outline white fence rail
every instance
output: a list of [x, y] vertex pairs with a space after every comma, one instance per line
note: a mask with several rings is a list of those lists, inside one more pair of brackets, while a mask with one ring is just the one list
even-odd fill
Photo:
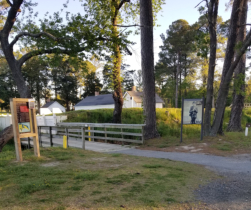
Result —
[[0, 116], [0, 130], [1, 130], [11, 125], [12, 123], [12, 119], [11, 115], [7, 114], [7, 115]]
[[[56, 126], [58, 122], [59, 123], [60, 123], [67, 119], [67, 116], [63, 115], [61, 116], [57, 116], [53, 115], [55, 116], [36, 116], [37, 120], [37, 125], [40, 126]], [[9, 114], [5, 115], [0, 116], [0, 130], [1, 130], [11, 125], [12, 123], [12, 116]], [[56, 131], [53, 131], [53, 134], [56, 134]], [[41, 131], [44, 132], [48, 132], [45, 130]]]

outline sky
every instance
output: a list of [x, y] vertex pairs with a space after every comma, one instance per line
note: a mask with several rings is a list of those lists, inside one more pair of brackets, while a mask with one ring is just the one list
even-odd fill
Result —
[[[198, 19], [200, 15], [197, 9], [194, 7], [202, 1], [200, 0], [175, 0], [177, 1], [170, 0], [166, 0], [164, 5], [162, 7], [162, 11], [158, 14], [157, 25], [160, 25], [160, 27], [154, 27], [154, 54], [155, 64], [158, 60], [159, 47], [163, 44], [159, 35], [163, 33], [165, 34], [170, 25], [175, 21], [179, 19], [183, 19], [187, 21], [191, 24], [195, 23]], [[46, 12], [52, 13], [58, 11], [63, 8], [64, 10], [72, 13], [83, 12], [83, 8], [80, 5], [79, 0], [70, 0], [70, 2], [67, 9], [63, 7], [63, 3], [67, 0], [53, 0], [55, 1], [47, 0], [37, 0], [38, 4], [35, 10], [39, 11], [39, 17], [43, 17]], [[141, 69], [140, 44], [140, 35], [132, 35], [128, 38], [133, 41], [137, 43], [137, 44], [133, 46], [133, 56], [124, 56], [124, 63], [130, 65], [130, 69], [136, 70]], [[224, 21], [230, 18], [231, 10], [225, 12], [225, 4], [230, 0], [220, 0], [219, 7], [218, 15], [222, 17]], [[204, 3], [200, 4], [203, 5]]]

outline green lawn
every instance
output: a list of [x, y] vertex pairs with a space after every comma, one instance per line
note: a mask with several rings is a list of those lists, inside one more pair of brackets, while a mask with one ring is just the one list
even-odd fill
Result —
[[[193, 205], [193, 191], [200, 185], [205, 184], [212, 179], [216, 178], [216, 175], [202, 167], [185, 163], [158, 159], [131, 156], [116, 154], [106, 154], [80, 150], [81, 149], [41, 148], [41, 158], [34, 157], [32, 150], [23, 150], [24, 162], [20, 163], [16, 162], [13, 144], [8, 144], [0, 155], [0, 209], [81, 209], [85, 208], [120, 209], [124, 207], [131, 209], [150, 209], [154, 207], [163, 208], [184, 209], [188, 205]], [[189, 204], [179, 204], [188, 200]]]

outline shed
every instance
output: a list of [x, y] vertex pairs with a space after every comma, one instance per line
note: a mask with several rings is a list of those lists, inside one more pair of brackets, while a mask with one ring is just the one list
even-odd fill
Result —
[[[124, 95], [124, 101], [123, 108], [134, 108], [138, 107], [141, 108], [142, 106], [142, 102], [143, 92], [140, 92], [136, 91], [136, 87], [134, 86], [133, 85], [132, 91], [127, 91]], [[155, 94], [156, 106], [156, 108], [163, 108], [164, 101], [162, 100], [158, 94]]]
[[46, 115], [54, 113], [62, 113], [66, 111], [64, 107], [56, 101], [52, 101], [48, 102], [40, 108], [40, 115]]

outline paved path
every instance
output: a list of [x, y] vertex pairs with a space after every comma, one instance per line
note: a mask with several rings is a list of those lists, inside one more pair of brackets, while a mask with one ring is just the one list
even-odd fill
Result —
[[225, 157], [210, 155], [189, 153], [173, 152], [166, 152], [156, 151], [146, 150], [133, 149], [129, 149], [125, 150], [121, 150], [115, 153], [120, 153], [130, 155], [158, 158], [180, 161], [196, 164], [203, 165], [210, 168], [211, 169], [216, 170], [220, 172], [243, 173], [249, 173], [249, 171], [251, 175], [251, 155], [242, 155], [231, 157]]
[[[85, 149], [97, 152], [113, 152], [122, 150], [125, 151], [126, 149], [130, 149], [133, 147], [129, 146], [125, 146], [114, 144], [104, 143], [88, 141], [85, 141]], [[73, 138], [69, 138], [68, 144], [69, 142], [69, 147], [80, 148], [82, 148], [82, 141], [81, 139]], [[53, 140], [53, 145], [56, 146], [61, 146], [62, 148], [63, 142], [63, 137], [54, 137]], [[50, 141], [48, 137], [42, 136], [42, 147], [49, 147], [50, 145]], [[24, 145], [28, 146], [28, 141], [26, 140], [24, 141], [22, 141], [22, 145]], [[32, 147], [33, 145], [33, 141], [30, 141], [31, 145]]]

